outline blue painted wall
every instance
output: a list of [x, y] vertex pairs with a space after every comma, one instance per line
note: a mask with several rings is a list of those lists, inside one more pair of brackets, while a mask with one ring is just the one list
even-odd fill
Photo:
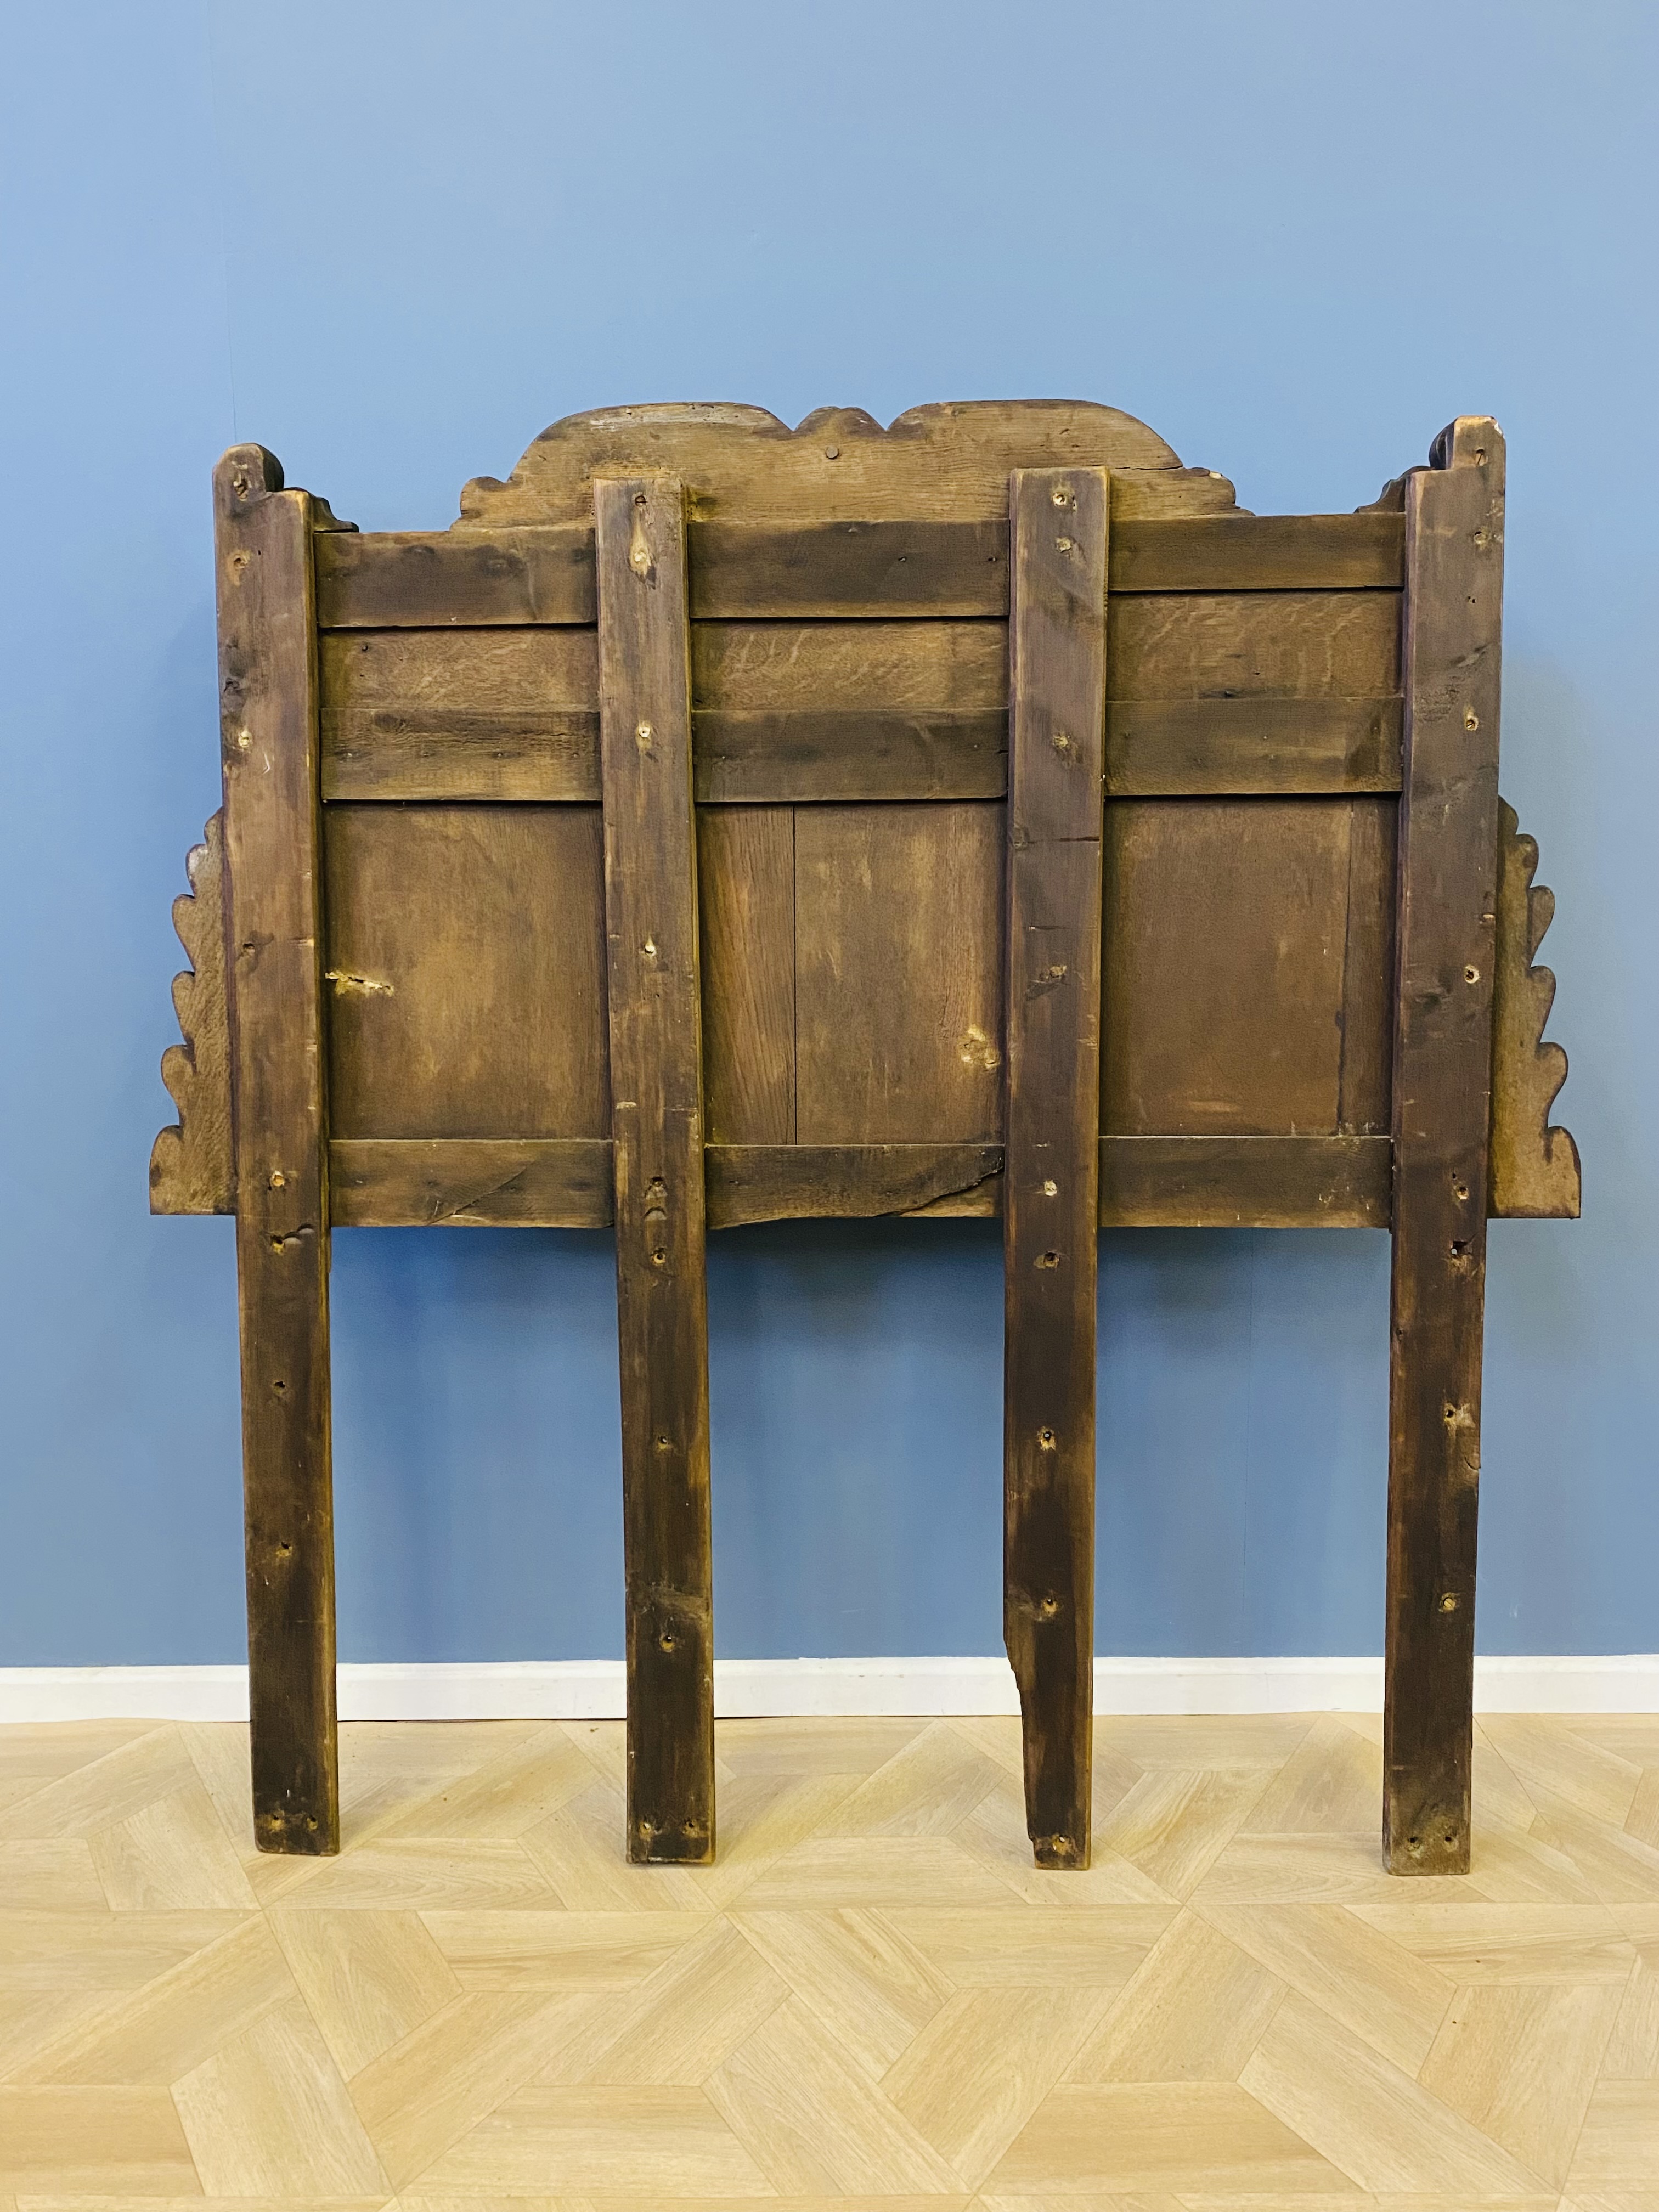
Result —
[[[1480, 1642], [1492, 1652], [1659, 1650], [1659, 1223], [1656, 1219], [1655, 266], [1659, 19], [1650, 4], [1170, 4], [543, 5], [358, 0], [263, 8], [59, 3], [9, 14], [0, 91], [0, 343], [3, 1121], [0, 1123], [0, 1663], [227, 1661], [241, 1649], [237, 1391], [230, 1224], [149, 1219], [145, 1179], [177, 953], [167, 909], [217, 787], [208, 470], [225, 444], [255, 437], [364, 527], [443, 526], [467, 476], [505, 472], [546, 421], [594, 404], [685, 396], [755, 400], [791, 420], [828, 401], [891, 415], [923, 398], [1036, 393], [1099, 397], [1139, 414], [1259, 510], [1352, 507], [1459, 410], [1496, 412], [1511, 447], [1504, 787], [1540, 840], [1562, 915], [1548, 942], [1574, 1073], [1561, 1104], [1586, 1159], [1583, 1224], [1499, 1224], [1492, 1236]], [[720, 1648], [729, 1654], [985, 1652], [998, 1648], [1000, 1280], [994, 1229], [951, 1224], [769, 1227], [720, 1239], [710, 1261]], [[1371, 1651], [1381, 1636], [1387, 1249], [1380, 1235], [1137, 1233], [1102, 1240], [1101, 1648], [1175, 1654]], [[334, 1264], [341, 1650], [349, 1658], [564, 1656], [620, 1650], [620, 1542], [611, 1251], [597, 1237], [343, 1233]]]

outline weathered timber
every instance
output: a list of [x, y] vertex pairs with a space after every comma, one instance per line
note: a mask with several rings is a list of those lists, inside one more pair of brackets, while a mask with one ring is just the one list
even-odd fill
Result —
[[283, 490], [281, 467], [263, 448], [242, 446], [226, 453], [215, 472], [228, 959], [228, 991], [234, 1109], [254, 1828], [260, 1850], [313, 1855], [339, 1849], [328, 1296], [327, 1127], [323, 1059], [318, 727], [312, 502], [304, 492]]
[[235, 1171], [232, 1133], [228, 1028], [226, 1002], [222, 813], [216, 813], [206, 823], [204, 842], [191, 848], [185, 861], [190, 891], [173, 900], [174, 928], [192, 964], [173, 981], [173, 1000], [183, 1042], [167, 1048], [161, 1061], [162, 1079], [179, 1111], [179, 1122], [158, 1133], [152, 1149], [149, 1179], [151, 1212], [159, 1214], [228, 1213], [235, 1211]]
[[1386, 1136], [1106, 1137], [1100, 1141], [1099, 1221], [1103, 1227], [1389, 1227], [1391, 1210], [1391, 1146]]
[[1410, 476], [1406, 487], [1405, 752], [1399, 827], [1398, 981], [1393, 1107], [1395, 1145], [1383, 1832], [1387, 1862], [1396, 1874], [1462, 1874], [1468, 1869], [1473, 1678], [1492, 982], [1498, 853], [1498, 774], [1504, 470], [1504, 441], [1493, 421], [1461, 417], [1436, 441], [1431, 469]]
[[1401, 778], [1401, 702], [1397, 698], [1207, 698], [1109, 702], [1106, 727], [1106, 791], [1110, 797], [1398, 792]]
[[1007, 949], [1004, 1227], [1005, 1291], [1005, 1639], [1021, 1698], [1027, 1826], [1038, 1865], [1081, 1869], [1091, 1860], [1097, 1251], [1101, 1000], [1102, 848], [1109, 483], [1103, 471], [1026, 469], [1011, 475], [1010, 793], [1006, 812]]
[[433, 1225], [605, 1228], [613, 1222], [612, 1146], [609, 1137], [524, 1139], [334, 1139], [329, 1146], [331, 1221], [338, 1226]]
[[331, 1133], [388, 1139], [605, 1137], [611, 1127], [606, 1051], [602, 827], [598, 806], [347, 805], [325, 809], [326, 986]]
[[605, 918], [621, 1381], [627, 1605], [629, 1856], [636, 1861], [705, 1863], [714, 1852], [712, 1593], [703, 1145], [696, 834], [693, 816], [684, 492], [676, 477], [633, 477], [596, 481]]
[[700, 945], [703, 1016], [705, 1130], [709, 1144], [792, 1145], [795, 1136], [796, 998], [794, 903], [794, 816], [787, 807], [728, 806], [701, 811], [697, 821]]
[[707, 1155], [708, 1221], [711, 1229], [795, 1218], [868, 1218], [915, 1211], [939, 1199], [974, 1189], [1000, 1175], [1003, 1153], [998, 1146], [903, 1144], [878, 1146], [710, 1146]]
[[1000, 1142], [1002, 1121], [1003, 809], [993, 805], [831, 805], [799, 809], [795, 824], [796, 1135], [802, 1145]]
[[1374, 836], [1356, 849], [1351, 833], [1356, 811], [1389, 802], [1313, 797], [1113, 801], [1105, 810], [1104, 1039], [1102, 1054], [1101, 1129], [1126, 1135], [1335, 1133], [1345, 1125], [1344, 1073], [1349, 1072], [1346, 1124], [1359, 1131], [1388, 1127], [1387, 1006], [1380, 992], [1348, 991], [1344, 961], [1353, 916], [1362, 930], [1392, 894], [1388, 848]]
[[1488, 1209], [1491, 1215], [1577, 1218], [1580, 1211], [1580, 1168], [1575, 1141], [1565, 1128], [1549, 1126], [1550, 1109], [1568, 1073], [1567, 1055], [1559, 1045], [1541, 1041], [1554, 996], [1556, 981], [1551, 969], [1535, 965], [1534, 957], [1554, 915], [1554, 893], [1532, 883], [1539, 856], [1535, 840], [1521, 834], [1516, 812], [1500, 799], [1497, 928], [1493, 975], [1492, 1067]]
[[704, 804], [1000, 799], [1006, 790], [1006, 716], [1005, 712], [814, 712], [808, 709], [779, 714], [698, 712], [694, 714], [694, 775], [697, 800]]
[[[912, 518], [769, 524], [696, 520], [688, 526], [690, 610], [693, 619], [1003, 617], [1008, 611], [1008, 530], [1001, 518], [946, 520]], [[325, 630], [594, 623], [593, 533], [576, 524], [505, 530], [485, 538], [453, 533], [331, 534], [318, 545], [319, 618]], [[1246, 517], [1229, 514], [1121, 521], [1114, 531], [1110, 582], [1115, 593], [1400, 588], [1402, 526], [1397, 513], [1346, 515]]]
[[[1099, 1147], [1099, 1219], [1101, 1227], [1389, 1227], [1391, 1205], [1391, 1149], [1387, 1135], [1319, 1137], [1102, 1137]], [[600, 1229], [612, 1224], [611, 1150], [608, 1138], [515, 1140], [334, 1139], [330, 1145], [331, 1218], [337, 1226], [475, 1225]], [[995, 1217], [1002, 1213], [1002, 1153], [1000, 1145], [799, 1146], [710, 1142], [705, 1149], [708, 1226], [712, 1230], [783, 1218], [860, 1218], [894, 1214]]]

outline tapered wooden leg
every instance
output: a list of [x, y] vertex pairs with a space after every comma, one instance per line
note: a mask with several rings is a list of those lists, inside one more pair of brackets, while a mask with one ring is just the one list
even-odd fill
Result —
[[1492, 973], [1494, 957], [1504, 454], [1502, 436], [1489, 418], [1461, 418], [1437, 440], [1431, 467], [1406, 482], [1405, 745], [1399, 841], [1398, 996], [1394, 1090], [1394, 1186], [1383, 1849], [1394, 1873], [1459, 1874], [1470, 1866], [1470, 1784]]
[[653, 477], [595, 483], [606, 917], [628, 1612], [628, 1856], [635, 1861], [707, 1863], [714, 1850], [712, 1599], [701, 1026], [684, 501], [678, 479]]
[[252, 1785], [256, 1841], [262, 1850], [324, 1854], [339, 1849], [327, 1274], [326, 1121], [322, 1073], [318, 726], [311, 500], [284, 489], [279, 465], [258, 447], [228, 452], [216, 471], [228, 936], [227, 990], [231, 1033], [243, 1423]]
[[1091, 1850], [1096, 1357], [1105, 604], [1109, 483], [1103, 471], [1016, 471], [1010, 481], [1011, 579], [1005, 1226], [1005, 1638], [1022, 1703], [1028, 1831], [1040, 1866], [1086, 1868]]

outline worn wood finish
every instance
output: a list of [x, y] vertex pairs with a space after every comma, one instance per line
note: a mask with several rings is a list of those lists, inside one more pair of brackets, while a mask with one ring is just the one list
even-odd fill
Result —
[[1391, 1212], [1391, 1148], [1387, 1134], [1243, 1137], [1109, 1136], [1100, 1140], [1099, 1218], [1102, 1227], [1389, 1227]]
[[[690, 609], [693, 619], [1006, 617], [1008, 608], [1008, 529], [1002, 517], [946, 521], [914, 515], [902, 519], [786, 523], [694, 521], [688, 529]], [[483, 538], [456, 533], [334, 534], [318, 547], [319, 614], [324, 629], [594, 623], [593, 534], [579, 524], [498, 531]], [[1114, 592], [1400, 588], [1403, 519], [1395, 512], [1351, 515], [1254, 517], [1229, 514], [1121, 521], [1113, 537], [1110, 582]]]
[[636, 476], [596, 482], [605, 908], [621, 1376], [627, 1605], [629, 1856], [635, 1861], [706, 1863], [714, 1851], [712, 1598], [703, 1146], [696, 848], [692, 797], [684, 494], [678, 478]]
[[235, 1166], [233, 1146], [228, 1027], [227, 1010], [222, 813], [216, 813], [205, 825], [204, 842], [191, 848], [185, 861], [190, 890], [173, 902], [173, 926], [192, 964], [173, 981], [173, 1000], [183, 1042], [167, 1049], [161, 1060], [161, 1078], [179, 1111], [179, 1123], [159, 1132], [152, 1149], [149, 1180], [152, 1213], [228, 1213], [235, 1211]]
[[1010, 793], [1006, 812], [1006, 1076], [1003, 1207], [1005, 1279], [1005, 1639], [1021, 1698], [1027, 1826], [1039, 1866], [1081, 1869], [1091, 1860], [1097, 1250], [1101, 1006], [1102, 853], [1109, 483], [1102, 471], [1018, 471], [1011, 476]]
[[226, 453], [215, 472], [228, 959], [228, 1013], [234, 1107], [254, 1829], [260, 1850], [316, 1855], [339, 1849], [328, 1297], [327, 1121], [323, 1066], [317, 678], [312, 565], [313, 506], [306, 493], [284, 491], [280, 465], [260, 447], [242, 446]]
[[875, 1146], [710, 1146], [707, 1156], [708, 1219], [711, 1229], [796, 1218], [866, 1218], [914, 1212], [943, 1198], [992, 1186], [1000, 1172], [1003, 1155], [1000, 1145], [916, 1144]]
[[326, 968], [332, 1133], [341, 1137], [496, 1139], [605, 1136], [611, 1109], [606, 1077], [602, 829], [597, 806], [330, 806], [325, 822], [327, 881]]
[[828, 806], [801, 810], [795, 818], [797, 1135], [802, 1145], [1000, 1142], [1002, 1121], [1002, 807], [989, 805]]
[[452, 1225], [604, 1228], [613, 1223], [612, 1148], [609, 1137], [519, 1139], [336, 1138], [330, 1144], [331, 1219], [340, 1226]]
[[794, 1142], [795, 1122], [794, 817], [783, 807], [728, 807], [700, 813], [697, 823], [706, 1137], [710, 1144], [786, 1146]]
[[1110, 702], [1107, 713], [1106, 788], [1109, 797], [1259, 795], [1399, 791], [1402, 708], [1399, 698], [1205, 698]]
[[1449, 1874], [1468, 1871], [1492, 978], [1497, 890], [1498, 734], [1504, 479], [1504, 442], [1493, 421], [1461, 417], [1437, 440], [1431, 468], [1412, 475], [1406, 488], [1405, 757], [1399, 831], [1398, 987], [1393, 1116], [1395, 1160], [1383, 1831], [1388, 1863], [1395, 1873]]
[[1336, 1128], [1345, 1135], [1388, 1132], [1391, 1127], [1397, 805], [1389, 799], [1372, 798], [1354, 800], [1349, 811], [1347, 902], [1343, 963]]
[[1521, 834], [1514, 811], [1500, 800], [1498, 899], [1492, 1016], [1492, 1080], [1488, 1213], [1539, 1218], [1577, 1218], [1580, 1209], [1580, 1169], [1576, 1145], [1566, 1129], [1549, 1126], [1550, 1108], [1567, 1074], [1567, 1056], [1559, 1045], [1541, 1041], [1554, 996], [1555, 979], [1550, 969], [1534, 964], [1534, 956], [1554, 915], [1554, 893], [1532, 882], [1539, 860], [1536, 841]]
[[1343, 1125], [1343, 1075], [1349, 1067], [1348, 1124], [1361, 1129], [1387, 1127], [1386, 1009], [1379, 995], [1352, 992], [1352, 1036], [1345, 1036], [1346, 953], [1352, 911], [1363, 928], [1387, 901], [1386, 847], [1372, 837], [1357, 853], [1350, 836], [1355, 807], [1375, 802], [1308, 799], [1115, 802], [1106, 809], [1104, 1004], [1101, 1128], [1121, 1135], [1334, 1133]]
[[1006, 717], [1005, 712], [816, 713], [810, 711], [778, 714], [698, 712], [694, 717], [694, 778], [699, 804], [1001, 799], [1006, 790]]
[[[1099, 1221], [1102, 1227], [1389, 1227], [1391, 1212], [1391, 1148], [1387, 1134], [1292, 1137], [1102, 1137], [1099, 1146]], [[334, 1139], [330, 1146], [331, 1219], [341, 1226], [480, 1225], [599, 1229], [614, 1220], [609, 1139]], [[995, 1218], [1003, 1211], [1001, 1145], [777, 1146], [711, 1142], [704, 1148], [708, 1225], [712, 1230], [781, 1218], [865, 1218], [891, 1214]]]

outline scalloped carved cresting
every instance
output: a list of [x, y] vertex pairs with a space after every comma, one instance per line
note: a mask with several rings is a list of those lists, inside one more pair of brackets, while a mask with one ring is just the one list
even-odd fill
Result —
[[185, 867], [191, 890], [173, 902], [173, 925], [192, 965], [173, 981], [173, 999], [184, 1042], [167, 1048], [161, 1064], [161, 1077], [179, 1112], [179, 1122], [160, 1131], [153, 1146], [149, 1172], [151, 1212], [160, 1214], [231, 1213], [234, 1207], [222, 893], [222, 813], [216, 812], [205, 824], [204, 841], [189, 852]]
[[1541, 1041], [1557, 987], [1551, 969], [1534, 964], [1534, 957], [1554, 915], [1553, 891], [1532, 883], [1539, 860], [1536, 841], [1519, 832], [1516, 812], [1500, 799], [1496, 967], [1494, 975], [1489, 1211], [1496, 1216], [1578, 1218], [1581, 1200], [1580, 1165], [1575, 1141], [1564, 1127], [1549, 1126], [1549, 1110], [1568, 1073], [1568, 1056], [1559, 1044]]

